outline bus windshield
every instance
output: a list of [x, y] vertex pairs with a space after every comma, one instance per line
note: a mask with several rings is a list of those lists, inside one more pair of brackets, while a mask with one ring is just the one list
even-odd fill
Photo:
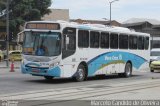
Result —
[[23, 46], [23, 54], [28, 55], [43, 56], [58, 56], [61, 52], [61, 34], [57, 32], [25, 32], [24, 34], [25, 36]]

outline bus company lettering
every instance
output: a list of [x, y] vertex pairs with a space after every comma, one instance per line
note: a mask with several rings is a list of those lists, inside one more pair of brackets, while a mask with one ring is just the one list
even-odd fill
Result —
[[105, 56], [105, 60], [109, 60], [107, 61], [114, 60], [122, 60], [122, 58], [123, 58], [121, 54], [118, 56]]

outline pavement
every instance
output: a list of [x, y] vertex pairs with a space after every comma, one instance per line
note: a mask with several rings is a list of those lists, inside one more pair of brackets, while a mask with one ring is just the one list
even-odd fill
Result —
[[[0, 69], [3, 68], [9, 68], [11, 66], [12, 62], [9, 61], [9, 67], [6, 66], [6, 61], [2, 61], [1, 63], [0, 61]], [[14, 61], [13, 64], [14, 62], [14, 67], [17, 68], [21, 67], [20, 66], [21, 61]]]
[[[9, 62], [9, 67], [6, 66], [6, 61], [2, 61], [4, 62], [0, 62], [0, 74], [2, 75], [3, 74], [7, 74], [8, 72], [8, 75], [11, 71], [11, 64], [13, 63]], [[16, 61], [12, 64], [14, 64], [14, 72], [19, 72], [20, 68], [20, 61]]]
[[12, 70], [9, 68], [0, 68], [0, 75], [4, 75], [5, 73], [5, 75], [10, 74], [16, 74], [20, 72], [19, 70], [21, 70], [19, 68], [15, 68], [14, 71], [10, 71]]

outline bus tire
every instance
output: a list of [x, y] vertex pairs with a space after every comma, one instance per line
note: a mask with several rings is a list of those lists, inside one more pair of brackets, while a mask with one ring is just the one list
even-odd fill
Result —
[[125, 73], [124, 71], [123, 76], [127, 78], [131, 76], [132, 76], [132, 67], [131, 63], [127, 62], [125, 68]]
[[154, 72], [154, 70], [150, 70], [150, 72]]
[[49, 76], [45, 76], [43, 77], [47, 80], [51, 80], [55, 77]]
[[77, 71], [74, 78], [76, 78], [74, 79], [78, 82], [84, 81], [86, 78], [86, 69], [84, 65], [80, 64], [77, 69]]

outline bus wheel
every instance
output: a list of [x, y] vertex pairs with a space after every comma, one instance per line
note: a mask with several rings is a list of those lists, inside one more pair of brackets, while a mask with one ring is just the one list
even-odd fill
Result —
[[123, 76], [127, 78], [131, 76], [132, 74], [132, 65], [130, 63], [126, 63], [125, 69], [125, 73], [124, 71]]
[[85, 69], [84, 65], [80, 64], [78, 67], [75, 77], [75, 80], [78, 82], [84, 81], [86, 77], [86, 67]]
[[51, 80], [55, 77], [49, 76], [45, 76], [43, 77], [47, 80]]

